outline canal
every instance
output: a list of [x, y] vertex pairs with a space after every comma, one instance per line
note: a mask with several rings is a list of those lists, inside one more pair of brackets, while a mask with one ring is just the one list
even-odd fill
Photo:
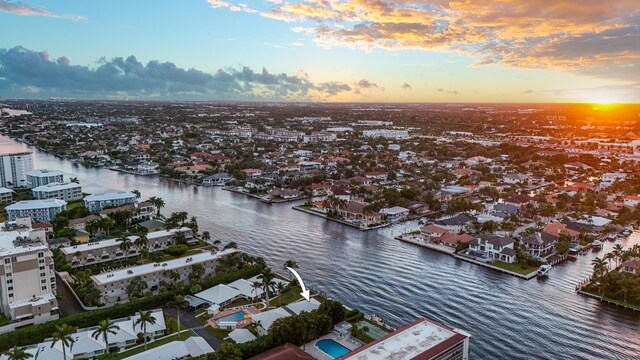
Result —
[[[223, 242], [236, 241], [242, 250], [264, 257], [275, 270], [283, 273], [282, 264], [288, 259], [295, 259], [308, 286], [319, 289], [350, 306], [381, 316], [389, 323], [399, 326], [424, 316], [449, 326], [463, 329], [471, 334], [471, 353], [473, 359], [640, 359], [640, 313], [604, 304], [576, 294], [575, 285], [590, 275], [592, 259], [611, 250], [613, 243], [608, 242], [600, 253], [591, 253], [553, 269], [548, 279], [526, 281], [455, 259], [449, 256], [395, 240], [393, 236], [405, 230], [405, 225], [364, 232], [291, 209], [291, 203], [269, 205], [244, 196], [219, 189], [183, 185], [155, 178], [124, 174], [105, 169], [87, 168], [28, 147], [5, 137], [0, 137], [0, 152], [29, 150], [34, 152], [35, 167], [60, 170], [71, 176], [78, 177], [85, 192], [139, 189], [144, 197], [159, 196], [166, 201], [165, 215], [175, 211], [187, 211], [198, 218], [201, 230], [209, 230], [214, 238]], [[635, 233], [622, 245], [627, 246], [640, 241], [640, 234]]]

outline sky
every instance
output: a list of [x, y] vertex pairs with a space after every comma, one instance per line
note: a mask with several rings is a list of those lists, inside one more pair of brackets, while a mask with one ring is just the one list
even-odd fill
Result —
[[238, 0], [164, 0], [142, 1], [0, 0], [0, 96], [6, 98], [45, 98], [112, 99], [407, 102], [640, 102], [640, 7], [637, 0], [524, 0], [461, 0], [457, 1], [387, 0]]

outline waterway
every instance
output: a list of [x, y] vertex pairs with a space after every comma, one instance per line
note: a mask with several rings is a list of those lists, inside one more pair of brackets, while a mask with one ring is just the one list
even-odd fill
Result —
[[[270, 265], [281, 272], [283, 261], [295, 259], [308, 286], [319, 289], [350, 306], [379, 315], [393, 325], [400, 326], [421, 317], [426, 317], [452, 327], [463, 329], [471, 334], [471, 353], [473, 359], [640, 359], [640, 313], [601, 303], [575, 293], [575, 285], [590, 275], [592, 259], [611, 250], [613, 243], [608, 242], [600, 253], [591, 253], [553, 269], [548, 279], [527, 281], [458, 260], [446, 255], [392, 239], [412, 225], [403, 225], [365, 232], [291, 209], [293, 203], [265, 204], [248, 197], [214, 188], [196, 187], [153, 178], [120, 173], [106, 169], [87, 168], [34, 149], [5, 137], [0, 137], [0, 152], [29, 150], [34, 152], [35, 167], [61, 170], [70, 176], [78, 177], [85, 193], [109, 189], [126, 190], [139, 189], [144, 197], [161, 196], [167, 204], [163, 212], [186, 211], [197, 217], [201, 230], [209, 230], [214, 238], [224, 242], [235, 241], [243, 251], [264, 257]], [[621, 242], [625, 246], [640, 242], [640, 234], [635, 233], [628, 240]]]

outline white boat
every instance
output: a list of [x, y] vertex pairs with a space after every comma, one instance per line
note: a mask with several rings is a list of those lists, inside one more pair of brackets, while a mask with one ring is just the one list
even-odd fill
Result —
[[551, 270], [552, 266], [547, 264], [544, 264], [539, 267], [537, 275], [539, 277], [544, 277], [548, 276], [549, 271]]
[[602, 247], [602, 242], [600, 240], [597, 240], [593, 241], [592, 245], [594, 249], [601, 249]]

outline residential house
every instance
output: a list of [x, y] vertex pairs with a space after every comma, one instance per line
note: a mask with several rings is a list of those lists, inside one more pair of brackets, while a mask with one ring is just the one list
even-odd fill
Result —
[[508, 263], [513, 263], [517, 261], [516, 254], [514, 247], [514, 240], [507, 236], [501, 236], [493, 234], [483, 234], [469, 243], [469, 249], [475, 251], [484, 253], [487, 258], [505, 262]]
[[532, 256], [542, 257], [543, 255], [547, 255], [553, 252], [555, 248], [558, 238], [546, 232], [538, 232], [522, 238], [521, 242], [525, 247], [526, 251]]
[[461, 213], [454, 216], [446, 218], [442, 218], [434, 223], [439, 226], [447, 229], [450, 231], [459, 233], [463, 231], [472, 224], [472, 220], [469, 216], [464, 213]]
[[622, 263], [622, 268], [621, 266], [622, 271], [636, 275], [640, 275], [640, 258], [633, 258], [635, 259], [630, 259]]
[[387, 220], [391, 222], [396, 222], [401, 221], [407, 218], [409, 214], [410, 210], [406, 208], [398, 206], [393, 206], [395, 207], [381, 209], [379, 212], [382, 216], [386, 217]]

